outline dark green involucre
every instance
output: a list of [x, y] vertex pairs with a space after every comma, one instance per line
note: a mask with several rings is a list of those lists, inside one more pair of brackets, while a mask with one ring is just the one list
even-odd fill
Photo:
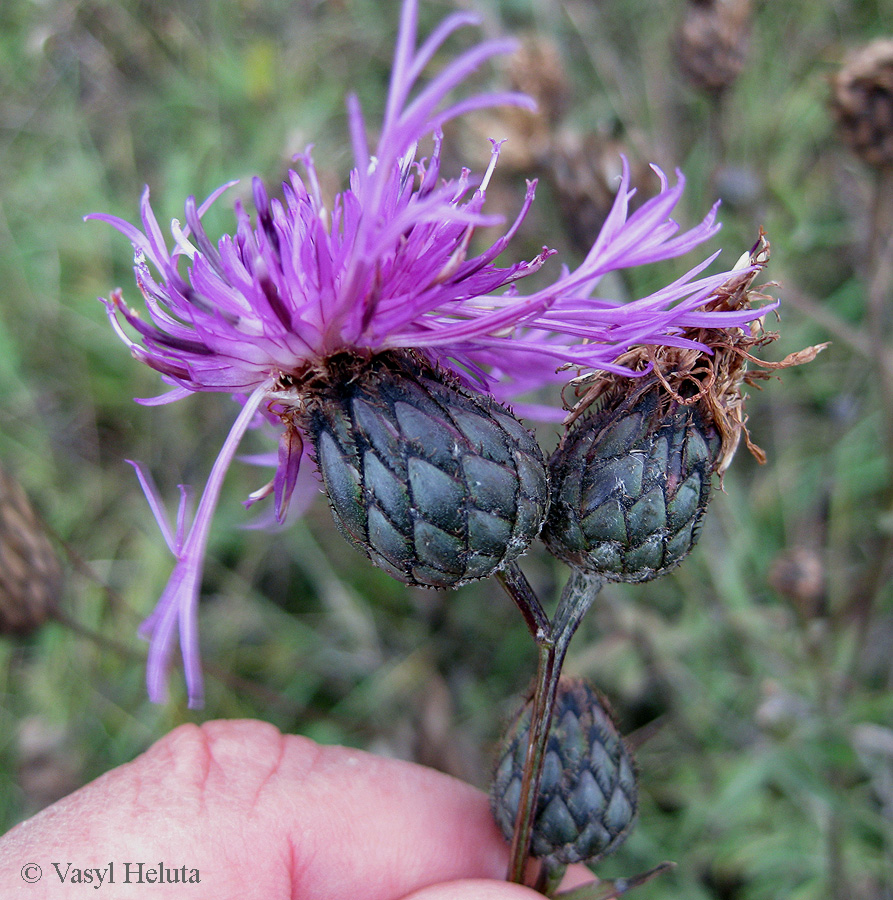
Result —
[[489, 575], [524, 552], [538, 534], [549, 505], [548, 476], [543, 455], [534, 438], [507, 409], [492, 399], [460, 387], [455, 377], [432, 367], [414, 355], [393, 353], [360, 363], [347, 359], [340, 377], [328, 377], [308, 394], [302, 425], [312, 438], [317, 461], [336, 522], [344, 536], [384, 570], [404, 583], [441, 588], [454, 587]]
[[569, 565], [614, 581], [643, 582], [663, 574], [682, 560], [695, 545], [711, 493], [711, 479], [721, 444], [715, 428], [706, 426], [696, 407], [660, 403], [662, 389], [656, 386], [632, 402], [626, 401], [602, 409], [574, 425], [550, 460], [552, 506], [542, 536], [549, 550]]
[[[561, 678], [547, 744], [542, 778], [532, 833], [531, 855], [537, 858], [548, 857], [560, 863], [595, 862], [617, 849], [627, 837], [635, 820], [638, 797], [634, 762], [613, 721], [606, 701], [592, 686], [580, 679]], [[523, 767], [528, 745], [532, 704], [528, 700], [506, 737], [491, 789], [491, 806], [496, 820], [507, 840], [511, 840], [520, 797]]]

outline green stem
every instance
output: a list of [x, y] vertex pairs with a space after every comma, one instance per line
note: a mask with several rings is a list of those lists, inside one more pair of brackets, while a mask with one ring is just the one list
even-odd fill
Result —
[[506, 880], [525, 885], [525, 871], [530, 845], [547, 739], [555, 693], [552, 684], [557, 682], [553, 675], [555, 668], [555, 645], [549, 640], [538, 642], [538, 665], [529, 738], [522, 779], [521, 791], [510, 850], [510, 862]]
[[603, 583], [601, 579], [574, 572], [564, 588], [555, 617], [548, 631], [533, 633], [538, 647], [538, 665], [531, 717], [530, 733], [522, 780], [521, 791], [510, 853], [510, 861], [507, 880], [525, 885], [525, 872], [536, 811], [536, 806], [554, 705], [563, 665], [571, 639], [582, 617], [592, 604]]
[[567, 865], [556, 861], [550, 857], [546, 857], [542, 863], [535, 887], [538, 892], [550, 898], [556, 896], [567, 869]]
[[519, 608], [534, 639], [538, 645], [551, 635], [551, 624], [533, 589], [516, 562], [511, 562], [498, 572], [496, 576], [505, 590]]

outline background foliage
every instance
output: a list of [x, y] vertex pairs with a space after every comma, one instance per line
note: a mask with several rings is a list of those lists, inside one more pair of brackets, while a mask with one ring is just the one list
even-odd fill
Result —
[[[247, 529], [241, 501], [265, 476], [250, 465], [232, 468], [212, 540], [200, 618], [209, 698], [202, 712], [187, 711], [177, 676], [170, 704], [155, 708], [144, 699], [144, 648], [134, 631], [162, 589], [172, 564], [125, 458], [143, 459], [173, 503], [178, 482], [201, 483], [235, 410], [229, 398], [207, 395], [152, 411], [131, 401], [158, 392], [157, 376], [134, 362], [113, 335], [97, 298], [119, 284], [133, 297], [130, 245], [108, 227], [80, 220], [89, 211], [110, 211], [135, 220], [140, 190], [148, 182], [160, 221], [180, 215], [186, 195], [206, 196], [221, 182], [260, 174], [273, 186], [310, 141], [331, 187], [349, 168], [343, 97], [357, 91], [372, 123], [382, 108], [397, 13], [371, 0], [171, 0], [3, 0], [0, 23], [0, 462], [25, 488], [47, 525], [66, 569], [61, 618], [26, 637], [0, 637], [0, 826], [6, 827], [141, 750], [179, 722], [238, 716], [260, 717], [286, 730], [422, 761], [486, 786], [493, 742], [534, 670], [534, 651], [519, 615], [494, 583], [441, 594], [398, 586], [343, 544], [321, 499], [304, 519], [279, 534]], [[685, 7], [669, 0], [474, 1], [488, 33], [534, 32], [558, 46], [570, 88], [567, 108], [551, 127], [567, 139], [589, 136], [608, 152], [684, 170], [691, 185], [680, 218], [690, 226], [720, 194], [728, 267], [765, 226], [774, 248], [768, 276], [782, 285], [782, 335], [771, 358], [824, 339], [834, 343], [816, 362], [771, 381], [750, 399], [751, 431], [770, 457], [764, 468], [741, 452], [713, 503], [699, 548], [675, 573], [649, 586], [608, 587], [574, 642], [568, 671], [589, 676], [611, 697], [624, 730], [638, 742], [643, 804], [637, 831], [599, 875], [631, 874], [671, 858], [679, 867], [638, 891], [641, 898], [893, 898], [893, 598], [891, 590], [891, 408], [883, 387], [893, 359], [888, 314], [869, 315], [869, 288], [890, 308], [891, 285], [870, 248], [890, 238], [889, 181], [858, 162], [837, 140], [828, 110], [829, 80], [847, 49], [875, 36], [893, 17], [890, 2], [758, 3], [746, 69], [718, 104], [683, 80], [671, 44]], [[550, 148], [526, 159], [516, 122], [482, 119], [450, 137], [459, 159], [485, 160], [489, 137], [508, 133], [522, 150], [517, 166], [508, 155], [493, 201], [511, 215], [521, 201], [524, 162], [545, 178], [523, 234], [533, 253], [545, 242], [572, 258], [577, 250], [550, 171]], [[556, 596], [566, 572], [538, 549], [523, 564], [544, 597]], [[675, 270], [638, 273], [615, 289], [635, 296]], [[226, 200], [207, 219], [211, 235], [232, 226]], [[455, 6], [427, 1], [422, 17], [430, 24]], [[261, 436], [251, 436], [246, 451], [264, 449]]]

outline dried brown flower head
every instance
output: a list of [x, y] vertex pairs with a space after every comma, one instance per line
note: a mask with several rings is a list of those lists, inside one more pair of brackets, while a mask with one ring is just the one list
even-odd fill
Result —
[[689, 0], [685, 17], [676, 35], [674, 48], [678, 66], [687, 80], [694, 86], [709, 93], [718, 94], [730, 86], [740, 74], [746, 64], [750, 34], [750, 0]]
[[791, 602], [805, 620], [816, 617], [824, 613], [826, 593], [826, 574], [824, 562], [819, 552], [813, 547], [800, 546], [783, 551], [774, 559], [769, 572], [769, 583], [774, 590]]
[[16, 480], [0, 467], [0, 634], [26, 634], [38, 628], [51, 618], [57, 606], [62, 579], [61, 567], [51, 543], [25, 493]]
[[[609, 406], [622, 394], [629, 400], [645, 394], [659, 384], [663, 387], [662, 398], [668, 408], [674, 404], [696, 407], [706, 425], [714, 427], [722, 441], [714, 471], [722, 475], [728, 467], [742, 438], [758, 462], [765, 462], [765, 454], [749, 437], [742, 384], [753, 385], [770, 377], [772, 372], [811, 361], [827, 344], [816, 345], [790, 354], [778, 362], [759, 359], [753, 352], [777, 339], [777, 333], [766, 331], [761, 318], [745, 328], [693, 328], [686, 331], [684, 337], [700, 342], [713, 351], [709, 354], [697, 349], [649, 345], [637, 347], [619, 357], [617, 363], [642, 371], [651, 366], [650, 373], [635, 381], [619, 380], [608, 374], [585, 375], [570, 381], [578, 397], [565, 422], [568, 426], [596, 402]], [[753, 282], [769, 261], [770, 244], [761, 229], [758, 241], [739, 261], [733, 274], [704, 305], [704, 309], [717, 312], [750, 308], [754, 301], [772, 300], [763, 292], [770, 284], [754, 288]]]
[[[558, 124], [564, 117], [570, 105], [572, 90], [559, 47], [548, 37], [531, 32], [523, 36], [521, 45], [507, 63], [506, 74], [512, 89], [532, 97], [536, 104], [536, 110], [517, 107], [503, 107], [495, 111], [501, 135], [506, 138], [501, 149], [500, 164], [503, 171], [513, 171], [526, 176], [543, 165], [547, 165], [553, 151], [554, 138]], [[494, 133], [492, 119], [484, 118], [472, 126], [476, 144], [482, 139], [485, 147]]]
[[831, 106], [841, 137], [859, 157], [872, 166], [881, 167], [893, 167], [893, 39], [878, 39], [850, 53], [834, 78]]

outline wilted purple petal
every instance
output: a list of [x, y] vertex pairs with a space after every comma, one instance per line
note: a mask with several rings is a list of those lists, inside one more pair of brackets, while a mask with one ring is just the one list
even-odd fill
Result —
[[278, 462], [274, 484], [276, 518], [281, 523], [285, 518], [288, 508], [290, 499], [296, 483], [304, 451], [304, 442], [300, 432], [295, 426], [286, 428], [280, 437], [279, 445]]
[[228, 436], [214, 464], [188, 531], [185, 516], [188, 492], [182, 491], [176, 533], [172, 533], [164, 517], [164, 510], [154, 485], [139, 464], [133, 463], [157, 521], [177, 563], [155, 610], [143, 623], [139, 632], [150, 641], [147, 675], [148, 693], [153, 702], [163, 702], [166, 697], [167, 675], [175, 630], [178, 624], [190, 708], [199, 707], [204, 703], [196, 618], [204, 558], [211, 525], [225, 474], [231, 462], [239, 443], [271, 385], [262, 383], [247, 399]]
[[[154, 517], [171, 552], [175, 556], [179, 555], [180, 546], [168, 524], [163, 502], [153, 480], [142, 464], [136, 461], [124, 460], [135, 469], [140, 484]], [[181, 494], [181, 507], [183, 499]]]

